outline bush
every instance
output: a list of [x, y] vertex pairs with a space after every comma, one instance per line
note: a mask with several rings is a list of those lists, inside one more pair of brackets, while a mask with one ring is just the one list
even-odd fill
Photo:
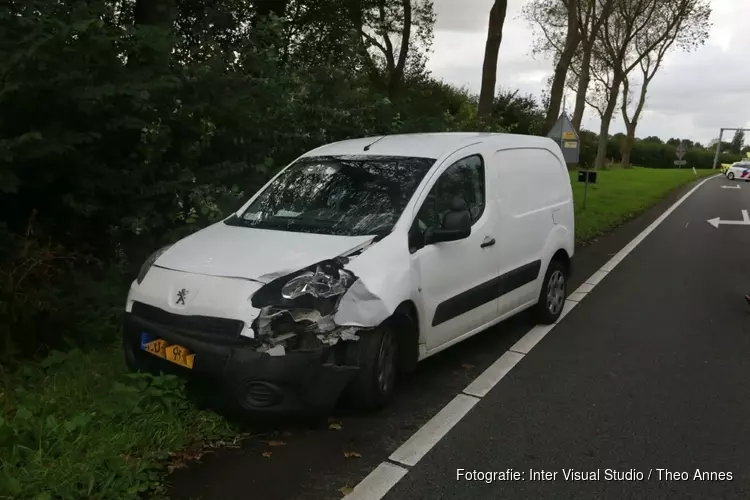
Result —
[[155, 377], [143, 374], [125, 374], [119, 349], [109, 348], [90, 353], [75, 349], [66, 352], [54, 351], [39, 363], [27, 362], [12, 374], [0, 372], [0, 498], [67, 499], [95, 498], [102, 500], [139, 499], [145, 491], [158, 492], [162, 485], [162, 473], [172, 451], [207, 440], [219, 440], [237, 432], [215, 413], [196, 411], [186, 399], [183, 388], [184, 382], [173, 376]]

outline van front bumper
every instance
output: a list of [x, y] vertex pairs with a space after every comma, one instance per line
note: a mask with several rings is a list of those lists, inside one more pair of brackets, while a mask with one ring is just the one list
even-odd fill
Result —
[[[126, 360], [129, 366], [154, 373], [162, 372], [173, 373], [186, 378], [200, 378], [216, 380], [221, 386], [222, 392], [228, 395], [233, 405], [246, 412], [269, 415], [312, 413], [320, 414], [329, 412], [336, 404], [343, 390], [357, 371], [358, 367], [337, 365], [331, 362], [331, 347], [325, 346], [314, 349], [291, 351], [282, 356], [274, 356], [261, 352], [241, 340], [229, 343], [207, 341], [204, 334], [199, 338], [186, 332], [177, 331], [152, 323], [126, 312], [124, 330], [124, 345]], [[149, 335], [189, 349], [195, 356], [192, 369], [184, 368], [140, 349], [143, 332]]]

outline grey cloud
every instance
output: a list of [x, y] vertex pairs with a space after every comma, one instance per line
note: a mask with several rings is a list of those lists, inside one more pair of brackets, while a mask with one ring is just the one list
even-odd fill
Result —
[[[486, 32], [489, 17], [489, 13], [495, 0], [434, 0], [434, 6], [437, 17], [435, 30], [462, 32]], [[517, 18], [520, 11], [526, 0], [509, 0], [506, 20], [506, 24]]]
[[434, 6], [437, 17], [436, 22], [436, 29], [444, 31], [473, 32], [486, 30], [490, 10], [494, 0], [434, 0]]
[[[647, 108], [639, 126], [638, 136], [657, 135], [664, 138], [682, 136], [705, 142], [717, 136], [719, 127], [731, 127], [750, 122], [750, 64], [746, 63], [746, 54], [750, 53], [750, 39], [746, 34], [746, 20], [750, 12], [750, 0], [713, 0], [715, 29], [712, 34], [712, 42], [694, 53], [675, 53], [670, 55], [650, 86]], [[435, 76], [458, 86], [467, 86], [476, 93], [479, 89], [487, 19], [493, 0], [435, 0], [437, 19], [435, 49], [429, 65]], [[539, 77], [539, 71], [551, 74], [553, 66], [550, 60], [536, 60], [530, 57], [534, 33], [520, 15], [520, 9], [527, 0], [510, 0], [498, 68], [498, 86], [540, 96], [545, 84], [544, 78]], [[589, 108], [583, 126], [597, 132], [600, 124], [597, 113]], [[623, 131], [622, 119], [617, 113], [611, 125], [612, 133]], [[728, 51], [724, 51], [716, 44], [725, 41], [730, 35], [733, 39]]]

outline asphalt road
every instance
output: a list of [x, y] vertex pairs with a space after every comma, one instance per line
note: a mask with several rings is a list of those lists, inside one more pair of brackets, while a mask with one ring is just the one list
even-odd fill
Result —
[[[738, 268], [750, 240], [750, 227], [710, 226], [705, 220], [714, 217], [741, 219], [740, 208], [750, 207], [750, 183], [737, 190], [720, 189], [721, 180], [712, 180], [690, 197], [638, 247], [507, 376], [389, 493], [388, 498], [452, 498], [466, 495], [523, 498], [535, 495], [569, 497], [571, 493], [628, 492], [668, 493], [672, 486], [692, 491], [698, 483], [666, 485], [653, 482], [634, 490], [631, 482], [614, 487], [602, 481], [585, 484], [558, 481], [502, 483], [455, 482], [456, 469], [501, 470], [582, 469], [665, 467], [733, 471], [736, 479], [728, 485], [738, 490], [748, 463], [739, 460], [750, 436], [743, 425], [743, 390], [750, 380], [740, 374], [750, 366], [743, 364], [748, 308], [741, 297], [750, 290]], [[310, 427], [283, 425], [246, 441], [241, 448], [219, 451], [188, 467], [176, 470], [170, 477], [171, 498], [195, 500], [261, 498], [268, 500], [341, 499], [340, 488], [354, 486], [530, 329], [525, 317], [519, 316], [426, 360], [398, 392], [395, 400], [385, 411], [367, 416], [352, 414], [342, 409], [330, 419], [340, 430], [329, 429], [327, 424]], [[572, 291], [663, 212], [686, 188], [635, 220], [577, 252]], [[268, 441], [283, 441], [284, 446], [270, 446]], [[344, 456], [353, 450], [362, 457]]]
[[[619, 264], [595, 289], [455, 426], [386, 496], [387, 500], [404, 499], [538, 498], [699, 499], [738, 499], [750, 496], [750, 308], [742, 297], [750, 291], [750, 281], [746, 267], [750, 245], [750, 226], [711, 226], [705, 221], [712, 218], [742, 220], [741, 210], [750, 208], [750, 184], [742, 184], [740, 189], [722, 189], [723, 179], [712, 179], [692, 195]], [[482, 471], [518, 470], [525, 480], [486, 482], [456, 480], [458, 468]], [[599, 481], [567, 481], [562, 470], [601, 471]], [[605, 470], [643, 472], [644, 480], [605, 480]], [[732, 481], [695, 481], [695, 471], [732, 473]], [[530, 480], [530, 470], [558, 472], [555, 480]], [[688, 473], [689, 480], [676, 479], [657, 469]]]

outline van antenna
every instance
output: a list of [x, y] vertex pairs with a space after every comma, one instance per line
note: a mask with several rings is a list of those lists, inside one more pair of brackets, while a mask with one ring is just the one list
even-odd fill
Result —
[[382, 136], [371, 143], [367, 145], [362, 149], [365, 151], [369, 151], [370, 147], [386, 137], [385, 135], [383, 136]]

